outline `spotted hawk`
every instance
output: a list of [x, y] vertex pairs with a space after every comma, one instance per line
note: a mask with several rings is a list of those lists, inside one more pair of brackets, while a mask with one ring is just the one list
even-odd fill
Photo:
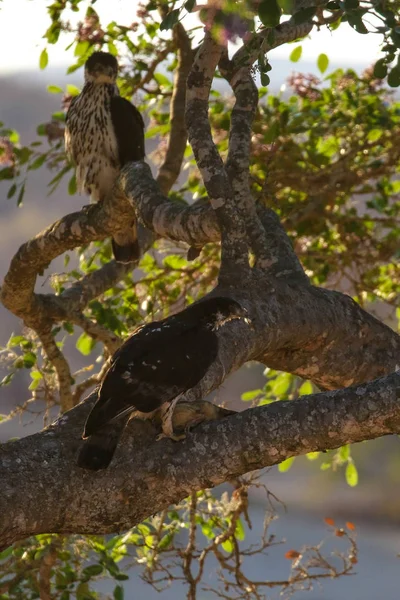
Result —
[[[73, 98], [67, 112], [65, 134], [65, 146], [68, 157], [76, 165], [76, 178], [78, 191], [87, 193], [93, 201], [103, 201], [111, 192], [122, 167], [129, 161], [143, 160], [145, 155], [144, 142], [144, 124], [141, 114], [133, 104], [120, 96], [116, 82], [118, 71], [118, 63], [115, 57], [105, 52], [94, 52], [85, 63], [84, 85], [81, 93]], [[136, 220], [114, 235], [112, 245], [115, 259], [120, 262], [130, 262], [138, 259], [140, 254], [137, 236]]]

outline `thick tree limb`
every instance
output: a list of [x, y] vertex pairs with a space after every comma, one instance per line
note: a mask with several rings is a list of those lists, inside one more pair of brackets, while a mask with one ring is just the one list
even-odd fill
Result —
[[187, 81], [187, 92], [186, 121], [189, 139], [192, 149], [212, 206], [215, 211], [221, 233], [222, 255], [220, 273], [220, 281], [232, 279], [233, 273], [237, 276], [239, 270], [244, 278], [249, 275], [248, 249], [245, 228], [235, 204], [234, 193], [221, 158], [213, 141], [208, 116], [208, 101], [211, 85], [215, 70], [224, 48], [213, 39], [210, 32], [206, 32], [203, 44], [198, 51]]
[[231, 183], [237, 208], [246, 226], [247, 238], [256, 257], [256, 266], [262, 268], [269, 268], [274, 260], [269, 254], [265, 230], [258, 216], [254, 199], [251, 193], [249, 181], [249, 172], [252, 130], [252, 126], [258, 103], [258, 91], [249, 70], [251, 66], [243, 66], [239, 71], [234, 69], [234, 62], [229, 60], [227, 50], [222, 55], [219, 65], [221, 73], [230, 84], [235, 96], [235, 104], [232, 110], [229, 139], [229, 149], [225, 167]]
[[400, 372], [357, 387], [303, 397], [295, 401], [281, 402], [248, 410], [221, 420], [201, 425], [183, 441], [175, 443], [170, 440], [155, 441], [155, 432], [149, 423], [130, 421], [114, 461], [109, 469], [95, 474], [83, 471], [74, 465], [82, 424], [89, 407], [82, 403], [48, 429], [18, 441], [4, 444], [0, 456], [0, 474], [2, 482], [2, 493], [0, 499], [0, 546], [4, 547], [19, 539], [45, 532], [95, 534], [124, 531], [151, 515], [182, 499], [194, 491], [212, 487], [251, 471], [276, 464], [289, 457], [310, 452], [336, 448], [342, 445], [400, 432]]

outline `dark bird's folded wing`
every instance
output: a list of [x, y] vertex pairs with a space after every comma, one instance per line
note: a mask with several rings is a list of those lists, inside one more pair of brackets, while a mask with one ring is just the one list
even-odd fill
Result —
[[145, 156], [144, 127], [143, 119], [139, 111], [127, 100], [119, 96], [113, 96], [110, 105], [112, 122], [117, 142], [120, 165], [124, 166], [127, 162], [132, 161], [143, 160]]
[[92, 410], [85, 425], [84, 437], [89, 436], [105, 425], [135, 410], [149, 413], [157, 409], [165, 402], [169, 402], [192, 387], [201, 379], [217, 355], [217, 340], [212, 330], [200, 328], [195, 324], [179, 320], [168, 319], [167, 322], [154, 322], [145, 326], [129, 338], [114, 355], [112, 364], [103, 381], [99, 393], [99, 398]]
[[64, 133], [65, 148], [68, 159], [71, 162], [75, 162], [75, 156], [76, 152], [74, 144], [74, 140], [70, 130], [70, 121], [75, 110], [75, 103], [78, 97], [79, 96], [74, 96], [72, 99], [67, 112], [66, 119], [66, 123]]
[[[144, 138], [144, 123], [140, 112], [127, 100], [119, 96], [113, 96], [110, 102], [111, 118], [117, 142], [119, 160], [121, 167], [130, 161], [143, 160], [145, 155]], [[133, 221], [127, 229], [113, 236], [112, 247], [115, 259], [119, 262], [128, 263], [140, 259], [140, 248], [138, 242], [136, 221]]]

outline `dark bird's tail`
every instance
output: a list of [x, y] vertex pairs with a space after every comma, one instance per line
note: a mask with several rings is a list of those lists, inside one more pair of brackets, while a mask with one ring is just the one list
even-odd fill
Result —
[[107, 468], [111, 462], [119, 441], [129, 417], [119, 419], [112, 423], [108, 424], [98, 431], [84, 440], [77, 459], [77, 465], [82, 468], [95, 471]]
[[112, 248], [115, 260], [122, 263], [128, 263], [139, 260], [140, 256], [140, 249], [137, 236], [136, 222], [133, 226], [125, 231], [115, 234], [112, 240]]

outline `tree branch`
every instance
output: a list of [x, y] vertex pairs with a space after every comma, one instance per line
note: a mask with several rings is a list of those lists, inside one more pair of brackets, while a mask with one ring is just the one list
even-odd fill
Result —
[[131, 421], [110, 469], [96, 474], [84, 472], [75, 465], [75, 457], [84, 418], [91, 403], [82, 404], [65, 415], [53, 426], [35, 435], [3, 445], [0, 460], [2, 491], [0, 499], [0, 545], [4, 547], [19, 539], [43, 532], [97, 534], [124, 531], [151, 515], [182, 499], [194, 491], [212, 487], [251, 471], [276, 464], [289, 457], [339, 447], [344, 444], [353, 443], [386, 435], [400, 433], [400, 372], [360, 386], [303, 397], [295, 401], [280, 402], [245, 411], [221, 420], [201, 425], [183, 441], [175, 443], [170, 440], [155, 441], [155, 431], [149, 423]]
[[[241, 67], [251, 65], [256, 61], [260, 52], [265, 54], [272, 49], [284, 44], [304, 37], [310, 33], [314, 25], [311, 21], [300, 24], [294, 23], [293, 18], [279, 25], [273, 29], [265, 29], [252, 36], [249, 41], [238, 50], [233, 57], [234, 69], [238, 71]], [[315, 4], [314, 0], [312, 3]]]
[[71, 387], [73, 380], [69, 365], [63, 354], [57, 345], [51, 331], [51, 326], [47, 325], [40, 325], [36, 330], [48, 359], [55, 369], [57, 375], [59, 394], [61, 412], [65, 412], [71, 409], [74, 405]]
[[260, 268], [268, 268], [274, 262], [269, 253], [265, 231], [257, 213], [255, 202], [252, 196], [249, 183], [249, 172], [252, 130], [252, 126], [258, 103], [258, 91], [249, 70], [250, 66], [243, 66], [240, 70], [235, 70], [233, 61], [229, 61], [227, 50], [222, 55], [219, 65], [221, 73], [231, 86], [235, 96], [235, 104], [232, 110], [229, 139], [229, 150], [225, 166], [231, 183], [237, 208], [244, 221], [249, 242], [256, 257], [256, 266]]
[[230, 280], [241, 271], [243, 277], [247, 277], [249, 273], [249, 267], [245, 228], [235, 205], [234, 194], [221, 158], [213, 141], [208, 116], [208, 99], [214, 73], [223, 51], [223, 46], [219, 45], [212, 37], [210, 32], [206, 32], [204, 41], [197, 53], [187, 81], [187, 94], [186, 121], [189, 139], [192, 149], [212, 206], [215, 211], [221, 233], [222, 258], [220, 272], [220, 280]]
[[157, 181], [163, 194], [167, 194], [179, 176], [186, 147], [187, 141], [187, 134], [184, 115], [185, 115], [186, 99], [186, 83], [193, 61], [193, 54], [190, 39], [181, 23], [177, 23], [174, 27], [173, 32], [173, 38], [178, 50], [178, 64], [174, 80], [174, 84], [170, 107], [170, 124], [171, 126], [167, 150], [164, 161], [159, 170]]

